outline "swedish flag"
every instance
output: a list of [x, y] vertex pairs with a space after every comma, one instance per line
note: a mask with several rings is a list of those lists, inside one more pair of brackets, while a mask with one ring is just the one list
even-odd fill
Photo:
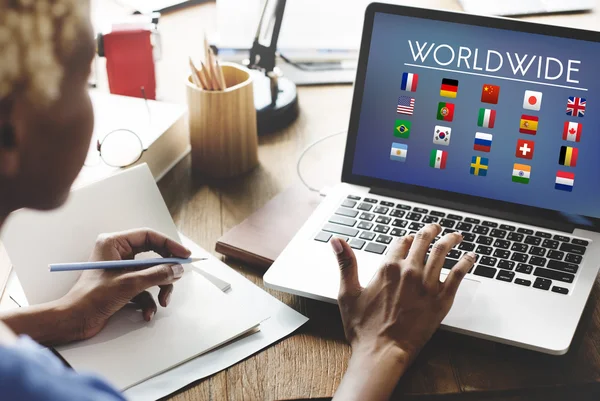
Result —
[[472, 161], [470, 165], [470, 173], [471, 175], [480, 176], [486, 176], [488, 171], [489, 159], [484, 157], [474, 156], [473, 155], [472, 160]]

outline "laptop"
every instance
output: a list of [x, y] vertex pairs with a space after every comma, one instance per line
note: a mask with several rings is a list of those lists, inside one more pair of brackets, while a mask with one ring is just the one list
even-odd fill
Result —
[[465, 252], [476, 251], [479, 260], [461, 284], [454, 305], [441, 327], [453, 331], [555, 355], [566, 354], [600, 267], [600, 156], [600, 81], [595, 77], [600, 56], [600, 34], [505, 19], [374, 3], [367, 8], [342, 173], [342, 183], [333, 188], [265, 275], [264, 282], [270, 288], [335, 304], [339, 286], [339, 270], [328, 240], [335, 236], [348, 241], [358, 257], [360, 283], [365, 287], [379, 267], [393, 239], [418, 231], [427, 223], [439, 223], [446, 233], [459, 231], [465, 240], [448, 254], [440, 280], [444, 280], [449, 270]]
[[573, 0], [569, 1], [559, 0], [505, 0], [501, 1], [489, 0], [459, 0], [465, 12], [479, 14], [505, 16], [528, 15], [532, 15], [552, 13], [559, 13], [585, 11], [592, 10], [597, 3], [593, 0]]

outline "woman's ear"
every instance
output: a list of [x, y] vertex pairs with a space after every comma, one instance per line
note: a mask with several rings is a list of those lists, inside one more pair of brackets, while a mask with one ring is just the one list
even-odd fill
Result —
[[18, 144], [16, 130], [10, 119], [10, 113], [3, 113], [3, 110], [0, 110], [0, 177], [5, 178], [10, 178], [16, 176], [19, 168], [20, 160], [18, 149]]

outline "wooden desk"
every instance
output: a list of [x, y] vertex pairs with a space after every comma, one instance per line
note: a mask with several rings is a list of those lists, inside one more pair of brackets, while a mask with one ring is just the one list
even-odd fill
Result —
[[[481, 399], [498, 401], [598, 399], [597, 388], [592, 384], [600, 382], [599, 361], [600, 339], [586, 335], [586, 326], [600, 323], [600, 311], [595, 307], [600, 301], [597, 288], [593, 293], [572, 349], [566, 357], [552, 357], [445, 332], [436, 334], [409, 372], [400, 382], [397, 393], [403, 399], [429, 399], [428, 394], [445, 395], [444, 399], [468, 400]], [[207, 250], [213, 249], [218, 238], [263, 205], [274, 196], [297, 180], [295, 168], [297, 157], [304, 147], [315, 139], [347, 128], [352, 92], [351, 86], [299, 88], [301, 114], [297, 122], [283, 132], [260, 139], [260, 167], [248, 175], [234, 180], [212, 183], [195, 181], [191, 178], [189, 157], [176, 166], [160, 183], [160, 188], [179, 229]], [[188, 387], [169, 398], [176, 401], [207, 400], [274, 400], [331, 397], [339, 384], [350, 356], [350, 349], [345, 343], [338, 311], [334, 306], [274, 291], [269, 292], [311, 319], [299, 332], [233, 367]], [[216, 16], [214, 2], [163, 16], [161, 23], [163, 42], [163, 59], [158, 65], [159, 94], [166, 100], [185, 103], [184, 77], [187, 73], [187, 55], [200, 53], [202, 33], [215, 30]], [[326, 151], [317, 151], [308, 158], [320, 164], [318, 174], [307, 172], [314, 185], [337, 182], [340, 176], [343, 139], [332, 140]], [[539, 21], [583, 28], [594, 29], [598, 23], [598, 13], [533, 18]], [[406, 4], [452, 9], [460, 9], [454, 0], [412, 0]], [[228, 264], [262, 287], [261, 273], [234, 263]], [[571, 388], [565, 385], [573, 377], [582, 377], [587, 384], [580, 386], [584, 393], [574, 395]], [[587, 361], [576, 371], [564, 371], [564, 361], [577, 358]], [[531, 372], [541, 365], [549, 365], [553, 373], [533, 380]], [[525, 387], [538, 389], [523, 395], [518, 390]], [[111, 7], [109, 2], [103, 0], [102, 7]], [[582, 357], [590, 348], [597, 351]]]
[[[353, 89], [349, 86], [299, 88], [301, 114], [297, 122], [283, 132], [260, 139], [260, 167], [249, 175], [235, 180], [215, 183], [194, 182], [189, 171], [190, 160], [186, 159], [161, 181], [160, 187], [178, 227], [188, 236], [207, 249], [213, 249], [217, 238], [240, 222], [278, 193], [297, 181], [295, 169], [297, 157], [304, 147], [315, 139], [346, 128]], [[413, 394], [420, 399], [427, 394], [446, 394], [451, 399], [527, 400], [531, 399], [562, 400], [568, 398], [560, 387], [575, 375], [586, 375], [584, 382], [593, 383], [600, 379], [598, 353], [590, 356], [589, 371], [563, 372], [561, 368], [565, 359], [579, 357], [587, 342], [593, 342], [598, 350], [598, 338], [585, 338], [585, 323], [583, 323], [573, 349], [566, 357], [551, 357], [463, 336], [442, 332], [437, 334], [399, 385], [398, 394]], [[337, 307], [273, 291], [268, 291], [312, 320], [293, 336], [227, 370], [188, 388], [174, 396], [172, 400], [265, 400], [331, 397], [339, 384], [351, 352], [344, 339]], [[161, 93], [169, 100], [184, 101], [184, 91], [179, 78], [187, 73], [186, 55], [199, 52], [200, 42], [184, 38], [200, 38], [203, 31], [213, 31], [216, 18], [214, 4], [208, 4], [165, 16], [161, 23], [166, 57], [158, 66]], [[339, 182], [343, 142], [341, 138], [332, 140], [326, 151], [316, 151], [308, 158], [319, 163], [319, 175], [307, 173], [314, 184]], [[537, 17], [536, 21], [594, 29], [598, 22], [598, 13]], [[442, 8], [460, 9], [454, 0], [407, 1], [408, 4]], [[600, 315], [595, 308], [599, 295], [596, 289], [582, 321], [599, 323]], [[228, 261], [230, 266], [262, 286], [261, 273]], [[552, 365], [554, 374], [532, 380], [531, 371], [541, 364]], [[530, 391], [524, 395], [517, 389], [545, 387], [551, 389]], [[574, 396], [571, 388], [565, 387], [570, 399], [585, 399], [584, 395]], [[594, 390], [592, 386], [584, 386], [585, 393]]]

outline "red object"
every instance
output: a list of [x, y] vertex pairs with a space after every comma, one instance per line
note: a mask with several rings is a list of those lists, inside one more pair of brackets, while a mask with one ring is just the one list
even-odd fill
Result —
[[137, 29], [135, 30], [117, 30], [103, 35], [103, 50], [107, 61], [106, 65], [110, 90], [112, 94], [144, 98], [141, 88], [144, 87], [145, 95], [148, 99], [156, 99], [156, 84], [153, 48], [151, 41], [151, 30]]
[[535, 142], [533, 141], [519, 139], [517, 144], [516, 151], [516, 157], [530, 160], [532, 159], [534, 154]]
[[482, 93], [481, 102], [486, 103], [493, 104], [497, 104], [498, 102], [499, 95], [500, 91], [500, 86], [485, 84], [482, 89]]

